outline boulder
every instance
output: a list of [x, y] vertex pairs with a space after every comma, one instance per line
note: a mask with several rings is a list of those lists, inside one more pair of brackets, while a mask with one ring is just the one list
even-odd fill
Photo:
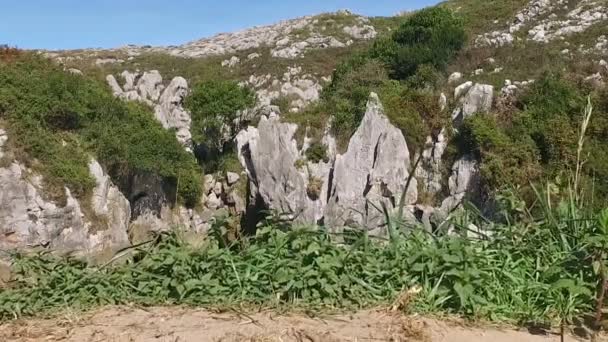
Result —
[[[452, 117], [455, 128], [458, 127], [463, 123], [465, 119], [478, 112], [487, 112], [491, 110], [493, 102], [494, 92], [494, 86], [482, 84], [476, 84], [467, 90], [465, 95], [460, 98], [460, 106], [454, 110]], [[457, 88], [458, 95], [464, 93], [464, 89], [468, 87], [469, 82], [458, 87], [468, 86], [460, 89]], [[454, 96], [457, 98], [460, 96]]]
[[226, 175], [226, 180], [228, 185], [231, 186], [238, 182], [240, 178], [240, 175], [236, 173], [232, 172], [227, 172]]
[[208, 194], [212, 191], [215, 184], [215, 179], [214, 175], [210, 174], [208, 174], [204, 176], [203, 181], [204, 191]]
[[462, 73], [458, 72], [454, 72], [449, 76], [448, 81], [449, 84], [457, 83], [457, 82], [461, 81], [463, 76]]

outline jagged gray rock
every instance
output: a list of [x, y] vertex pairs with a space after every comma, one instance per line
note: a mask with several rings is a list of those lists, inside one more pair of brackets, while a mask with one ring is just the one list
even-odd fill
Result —
[[130, 223], [131, 215], [130, 203], [120, 191], [112, 182], [109, 177], [104, 171], [102, 167], [96, 160], [92, 159], [89, 163], [89, 170], [91, 174], [95, 179], [96, 185], [93, 191], [91, 202], [94, 213], [105, 218], [109, 237], [123, 245], [127, 244], [128, 240], [126, 234]]
[[[409, 151], [404, 137], [400, 130], [391, 125], [376, 94], [372, 93], [368, 102], [366, 112], [361, 124], [349, 142], [348, 151], [343, 155], [338, 155], [334, 167], [333, 182], [325, 215], [325, 222], [331, 227], [339, 227], [354, 224], [368, 228], [374, 233], [385, 234], [382, 227], [384, 222], [383, 214], [372, 205], [379, 206], [383, 203], [393, 209], [398, 203], [403, 192], [409, 175], [410, 161]], [[417, 181], [413, 177], [407, 192], [406, 200], [407, 204], [414, 204], [417, 198]]]
[[163, 92], [158, 103], [155, 107], [155, 117], [162, 124], [165, 129], [175, 129], [177, 140], [189, 150], [192, 148], [192, 136], [190, 131], [191, 125], [191, 116], [183, 107], [183, 103], [188, 93], [188, 82], [182, 77], [175, 77]]
[[4, 251], [43, 248], [56, 251], [70, 252], [75, 255], [98, 258], [111, 256], [117, 250], [129, 245], [127, 230], [130, 211], [128, 202], [111, 182], [96, 162], [92, 161], [90, 167], [96, 182], [92, 204], [92, 213], [87, 216], [78, 200], [65, 188], [65, 203], [56, 203], [46, 198], [42, 184], [42, 178], [15, 161], [8, 166], [0, 169], [0, 230], [0, 235], [6, 237], [0, 240], [0, 250]]
[[[246, 170], [250, 184], [250, 206], [257, 206], [266, 208], [287, 216], [299, 222], [316, 223], [323, 218], [325, 203], [323, 189], [328, 186], [330, 165], [322, 162], [316, 165], [309, 163], [302, 169], [297, 169], [296, 162], [304, 159], [297, 147], [294, 137], [298, 125], [281, 122], [277, 116], [268, 117], [263, 116], [257, 128], [251, 127], [240, 132], [236, 139], [240, 163]], [[311, 191], [316, 191], [317, 196], [311, 196]]]
[[448, 145], [448, 141], [445, 134], [445, 130], [442, 130], [436, 137], [428, 136], [425, 145], [418, 167], [416, 169], [416, 177], [420, 183], [418, 188], [429, 194], [434, 195], [441, 192], [443, 185], [442, 183], [443, 155]]

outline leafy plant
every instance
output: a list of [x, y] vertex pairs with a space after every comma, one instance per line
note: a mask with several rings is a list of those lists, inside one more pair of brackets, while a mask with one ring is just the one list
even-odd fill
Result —
[[390, 41], [381, 41], [377, 43], [372, 51], [372, 55], [376, 56], [387, 63], [391, 72], [391, 77], [401, 80], [407, 79], [418, 73], [422, 73], [421, 69], [430, 66], [437, 70], [444, 70], [447, 64], [464, 45], [466, 38], [463, 23], [448, 9], [441, 7], [434, 7], [419, 11], [408, 18], [393, 34]]
[[51, 196], [60, 200], [66, 185], [77, 197], [86, 197], [95, 185], [88, 169], [88, 163], [91, 155], [96, 156], [109, 171], [116, 184], [121, 184], [124, 177], [141, 172], [153, 172], [176, 184], [179, 177], [179, 196], [187, 205], [194, 205], [201, 196], [200, 172], [195, 160], [177, 141], [173, 133], [164, 129], [155, 119], [150, 108], [140, 104], [128, 103], [113, 97], [106, 85], [93, 79], [69, 73], [40, 56], [25, 52], [12, 53], [10, 62], [0, 61], [0, 115], [7, 121], [10, 144], [18, 153], [14, 155], [23, 163], [32, 167], [42, 174]]
[[[239, 114], [244, 110], [252, 107], [255, 103], [255, 94], [248, 88], [239, 86], [237, 82], [221, 80], [223, 81], [207, 81], [196, 84], [193, 88], [191, 94], [185, 99], [185, 105], [192, 115], [192, 124], [193, 140], [198, 144], [204, 144], [219, 149], [223, 148], [223, 142], [227, 140], [231, 141], [231, 137], [235, 137], [239, 130]], [[231, 136], [226, 140], [224, 136], [226, 128]]]
[[317, 163], [321, 161], [326, 163], [329, 162], [329, 158], [327, 154], [327, 148], [324, 144], [319, 141], [314, 141], [308, 148], [305, 153], [307, 160], [312, 161], [310, 162]]

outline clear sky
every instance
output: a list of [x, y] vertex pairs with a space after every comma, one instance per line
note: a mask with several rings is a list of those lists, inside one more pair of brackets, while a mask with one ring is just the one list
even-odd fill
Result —
[[347, 8], [357, 13], [372, 16], [389, 16], [403, 10], [410, 10], [428, 6], [440, 2], [436, 0], [197, 0], [0, 0], [0, 43], [22, 48], [59, 49], [70, 49], [90, 47], [116, 47], [128, 44], [148, 45], [177, 45], [222, 32], [230, 32], [257, 25], [270, 24], [284, 19]]

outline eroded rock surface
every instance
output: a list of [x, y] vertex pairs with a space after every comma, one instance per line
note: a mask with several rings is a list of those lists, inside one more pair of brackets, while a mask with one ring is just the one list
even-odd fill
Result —
[[[459, 101], [460, 105], [455, 109], [452, 115], [452, 118], [454, 122], [454, 126], [457, 127], [461, 125], [465, 119], [476, 113], [489, 112], [492, 107], [494, 96], [494, 89], [492, 85], [476, 84], [471, 86], [472, 82], [468, 82], [456, 88], [455, 95], [455, 99], [460, 97]], [[460, 88], [464, 86], [466, 88]]]
[[[240, 162], [245, 169], [249, 179], [250, 194], [249, 203], [250, 207], [263, 207], [275, 211], [299, 222], [316, 223], [323, 218], [330, 175], [330, 167], [328, 163], [321, 162], [317, 164], [305, 162], [303, 155], [298, 149], [294, 135], [297, 129], [297, 124], [281, 123], [277, 115], [268, 117], [263, 116], [257, 128], [251, 127], [240, 132], [236, 139]], [[305, 164], [298, 168], [298, 163]]]
[[[409, 176], [410, 164], [410, 154], [404, 137], [400, 130], [391, 125], [376, 94], [372, 93], [368, 102], [366, 112], [361, 124], [349, 142], [348, 149], [344, 155], [338, 155], [334, 166], [333, 183], [326, 213], [326, 223], [330, 226], [338, 227], [348, 224], [360, 225], [372, 230], [382, 230], [383, 218], [383, 213], [377, 209], [383, 203], [390, 208], [394, 208], [399, 202]], [[412, 178], [408, 188], [405, 200], [409, 204], [415, 203], [417, 199], [417, 184], [416, 179]]]
[[[84, 209], [87, 204], [80, 203], [65, 187], [64, 192], [65, 200], [56, 202], [49, 199], [44, 190], [42, 178], [14, 160], [6, 167], [0, 167], [0, 251], [23, 250], [39, 248], [72, 253], [76, 255], [105, 257], [112, 256], [115, 251], [129, 245], [127, 233], [130, 215], [129, 203], [107, 176], [97, 162], [92, 160], [90, 164], [90, 171], [96, 182], [89, 210]], [[6, 140], [0, 129], [0, 151]]]
[[594, 25], [604, 24], [608, 19], [608, 9], [604, 0], [586, 0], [574, 2], [563, 0], [532, 0], [520, 11], [516, 15], [506, 28], [479, 35], [476, 39], [476, 46], [496, 46], [511, 45], [516, 40], [521, 38], [517, 37], [520, 31], [527, 32], [525, 39], [531, 41], [542, 43], [547, 43], [554, 40], [563, 39], [574, 34], [583, 32]]
[[188, 151], [192, 151], [192, 136], [190, 131], [191, 125], [191, 115], [183, 108], [183, 102], [189, 90], [187, 81], [182, 77], [176, 77], [165, 87], [162, 77], [158, 71], [152, 70], [142, 74], [124, 71], [121, 75], [125, 83], [121, 86], [113, 75], [108, 75], [106, 78], [107, 82], [115, 96], [131, 101], [141, 101], [153, 107], [156, 119], [167, 129], [175, 129], [177, 139]]

